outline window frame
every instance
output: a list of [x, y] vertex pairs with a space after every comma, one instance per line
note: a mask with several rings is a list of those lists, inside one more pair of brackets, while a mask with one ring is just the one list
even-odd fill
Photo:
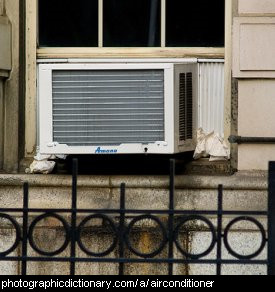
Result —
[[[25, 158], [31, 158], [36, 153], [37, 139], [37, 99], [36, 101], [37, 91], [36, 83], [37, 77], [37, 60], [55, 59], [55, 62], [61, 61], [66, 62], [69, 58], [82, 59], [90, 59], [94, 60], [99, 59], [117, 59], [136, 58], [138, 63], [139, 59], [156, 58], [173, 58], [176, 60], [179, 58], [225, 58], [225, 81], [224, 128], [225, 142], [231, 133], [231, 70], [232, 58], [231, 54], [232, 36], [232, 21], [233, 9], [236, 5], [236, 0], [225, 0], [225, 48], [201, 47], [150, 47], [110, 48], [105, 47], [87, 48], [80, 48], [76, 47], [72, 48], [67, 47], [61, 48], [38, 48], [38, 4], [37, 0], [25, 0], [25, 69], [24, 73], [25, 81], [24, 95], [25, 99], [25, 154]], [[162, 22], [162, 26], [165, 26], [165, 22]], [[163, 6], [166, 1], [162, 1]]]
[[[174, 57], [196, 57], [203, 58], [207, 57], [216, 58], [224, 58], [224, 47], [166, 47], [166, 0], [161, 0], [161, 10], [160, 47], [104, 47], [103, 40], [103, 4], [104, 0], [98, 0], [98, 47], [39, 47], [39, 44], [37, 40], [37, 57], [40, 58], [83, 58], [112, 57], [114, 58], [123, 56], [124, 57], [167, 57], [165, 58]], [[36, 16], [37, 21], [36, 26], [37, 30], [36, 35], [39, 40], [38, 17], [38, 0], [29, 0], [32, 1], [36, 1], [37, 17]]]

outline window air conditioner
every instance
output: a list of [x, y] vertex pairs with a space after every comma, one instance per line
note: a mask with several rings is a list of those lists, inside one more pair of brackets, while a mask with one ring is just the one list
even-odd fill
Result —
[[164, 154], [170, 154], [194, 150], [195, 144], [194, 140], [197, 116], [197, 64], [148, 63], [140, 64], [131, 63], [115, 64], [86, 64], [66, 63], [64, 64], [39, 64], [38, 75], [39, 149], [40, 154], [136, 154], [141, 153]]

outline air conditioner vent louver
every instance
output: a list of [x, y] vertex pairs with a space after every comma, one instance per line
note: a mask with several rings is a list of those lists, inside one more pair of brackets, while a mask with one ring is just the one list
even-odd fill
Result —
[[145, 70], [84, 70], [80, 71], [74, 70], [52, 70], [52, 96], [53, 118], [53, 138], [56, 142], [70, 146], [86, 145], [117, 145], [123, 143], [149, 143], [157, 141], [164, 141], [164, 71], [157, 69], [149, 69]]
[[193, 73], [190, 72], [186, 73], [180, 73], [179, 76], [179, 133], [180, 141], [184, 141], [188, 139], [192, 139], [193, 137], [193, 101], [192, 74]]

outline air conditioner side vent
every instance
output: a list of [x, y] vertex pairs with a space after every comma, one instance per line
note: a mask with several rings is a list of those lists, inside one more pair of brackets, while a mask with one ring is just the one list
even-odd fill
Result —
[[193, 94], [192, 81], [193, 75], [192, 77], [192, 72], [189, 72], [185, 73], [180, 73], [179, 76], [179, 133], [180, 141], [184, 141], [188, 139], [192, 139], [193, 135]]

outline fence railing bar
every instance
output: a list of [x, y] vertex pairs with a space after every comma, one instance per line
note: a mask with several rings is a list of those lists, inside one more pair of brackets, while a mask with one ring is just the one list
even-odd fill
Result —
[[268, 192], [268, 265], [267, 269], [268, 275], [275, 275], [275, 162], [269, 162], [268, 187], [269, 185]]
[[[120, 187], [120, 213], [119, 232], [119, 257], [122, 258], [124, 257], [124, 233], [125, 215], [125, 211], [124, 213], [125, 207], [125, 183], [122, 183]], [[119, 275], [123, 275], [124, 273], [124, 262], [120, 262], [119, 265]]]
[[75, 275], [75, 260], [74, 260], [76, 252], [76, 218], [77, 198], [77, 181], [78, 167], [78, 163], [77, 159], [73, 159], [73, 163], [72, 182], [72, 199], [71, 218], [71, 235], [70, 233], [71, 239], [71, 248], [70, 255], [71, 259], [70, 266], [70, 275]]
[[[174, 189], [175, 181], [174, 183], [175, 177], [175, 160], [171, 159], [170, 162], [170, 169], [169, 188], [169, 209], [168, 228], [168, 245], [169, 243], [168, 252], [168, 256], [169, 258], [173, 258], [174, 254], [173, 248], [174, 244], [174, 240], [173, 235], [174, 237], [173, 229], [174, 229], [173, 225], [174, 219]], [[169, 275], [173, 275], [173, 262], [170, 262], [168, 266], [168, 273]]]
[[[28, 238], [28, 209], [29, 193], [29, 189], [28, 184], [26, 181], [23, 185], [23, 225], [22, 244], [22, 256], [25, 257], [27, 256]], [[27, 273], [27, 262], [26, 260], [22, 260], [21, 265], [21, 273], [22, 275], [26, 275]]]
[[[173, 211], [162, 209], [163, 210], [137, 209], [81, 209], [74, 210], [78, 213], [88, 213], [86, 214], [95, 213], [120, 214], [122, 210], [126, 214], [124, 215], [131, 214], [165, 214], [186, 215], [217, 215], [217, 210], [173, 210]], [[222, 213], [224, 215], [233, 215], [238, 216], [236, 215], [259, 216], [267, 216], [268, 212], [266, 211], [244, 211], [236, 210], [238, 211], [230, 210], [223, 210]], [[62, 209], [54, 208], [52, 209], [48, 208], [42, 209], [44, 208], [29, 208], [28, 211], [30, 213], [71, 213], [71, 209]], [[0, 212], [19, 213], [25, 210], [22, 208], [0, 208]]]
[[221, 264], [219, 261], [221, 260], [222, 256], [222, 251], [221, 247], [222, 241], [222, 221], [223, 197], [223, 187], [224, 186], [220, 185], [218, 187], [218, 204], [217, 209], [218, 207], [217, 224], [217, 260], [216, 273], [217, 275], [221, 275]]

